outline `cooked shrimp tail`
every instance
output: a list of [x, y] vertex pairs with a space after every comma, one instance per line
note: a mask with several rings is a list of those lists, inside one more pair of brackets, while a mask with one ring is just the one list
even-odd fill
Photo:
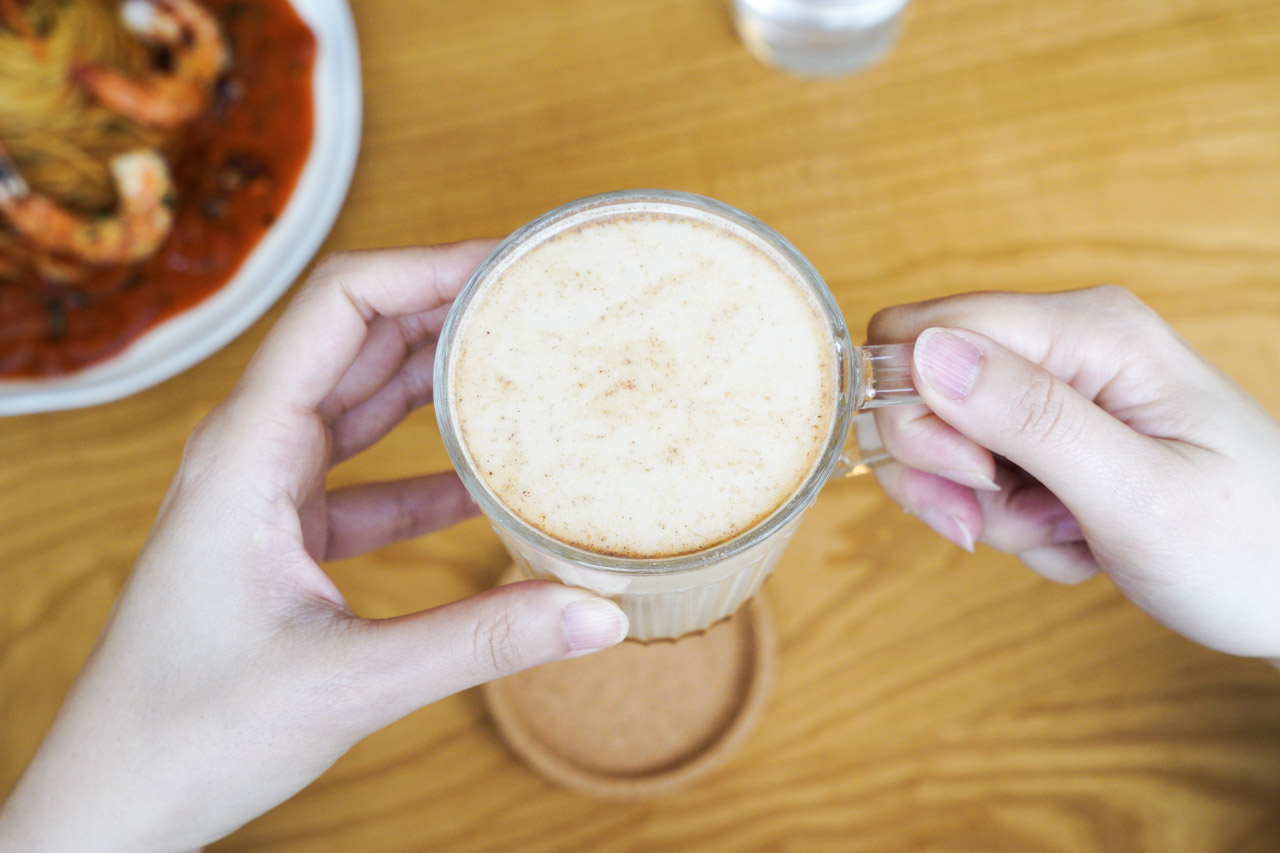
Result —
[[73, 212], [47, 197], [34, 192], [4, 149], [0, 147], [0, 212], [36, 252], [50, 253], [90, 265], [109, 265], [136, 262], [153, 254], [165, 240], [172, 226], [174, 198], [173, 182], [166, 161], [155, 150], [143, 149], [115, 156], [109, 163], [119, 199], [116, 211], [103, 215], [85, 215]]
[[229, 55], [216, 17], [195, 0], [124, 0], [120, 8], [121, 20], [141, 41], [164, 51], [167, 68], [131, 78], [118, 70], [99, 65], [79, 64], [72, 68], [72, 77], [106, 107], [145, 126], [161, 129], [171, 129], [191, 120], [207, 106], [215, 83], [228, 64]]

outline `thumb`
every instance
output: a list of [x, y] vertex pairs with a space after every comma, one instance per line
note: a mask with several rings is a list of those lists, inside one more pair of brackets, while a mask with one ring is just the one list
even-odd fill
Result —
[[1104, 513], [1122, 496], [1142, 486], [1135, 470], [1152, 449], [1152, 442], [1077, 392], [1070, 384], [985, 336], [970, 331], [935, 327], [924, 330], [914, 346], [914, 370], [917, 389], [929, 409], [966, 436], [1024, 469], [1058, 496], [1085, 525], [1089, 521], [1080, 514]]
[[354, 638], [356, 646], [347, 660], [359, 670], [360, 704], [367, 715], [360, 726], [366, 735], [425, 705], [465, 689], [540, 664], [580, 656], [615, 645], [624, 639], [630, 623], [618, 605], [584, 591], [543, 580], [506, 585], [430, 610], [392, 619], [362, 623]]

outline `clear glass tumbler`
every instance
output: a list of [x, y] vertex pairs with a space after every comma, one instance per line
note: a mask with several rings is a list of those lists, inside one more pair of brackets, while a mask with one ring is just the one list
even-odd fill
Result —
[[[530, 577], [556, 580], [616, 600], [630, 618], [630, 637], [638, 640], [671, 639], [706, 628], [732, 614], [756, 593], [773, 569], [807, 509], [830, 478], [866, 472], [885, 458], [869, 418], [855, 414], [871, 407], [920, 401], [911, 381], [911, 345], [853, 347], [842, 313], [820, 275], [790, 242], [763, 223], [728, 205], [693, 194], [659, 190], [635, 190], [610, 193], [575, 201], [542, 216], [508, 236], [475, 271], [450, 310], [438, 344], [434, 383], [437, 418], [445, 446], [459, 475], [519, 567]], [[598, 217], [615, 215], [637, 207], [675, 214], [691, 215], [762, 243], [810, 289], [824, 316], [839, 372], [839, 387], [832, 430], [816, 465], [797, 491], [757, 525], [727, 541], [696, 553], [664, 558], [624, 558], [599, 554], [556, 540], [511, 512], [486, 486], [464, 444], [457, 423], [451, 378], [455, 333], [476, 292], [513, 252]]]
[[840, 75], [860, 70], [880, 61], [897, 41], [901, 16], [909, 0], [733, 0], [734, 21], [746, 46], [761, 60], [788, 72], [810, 76]]

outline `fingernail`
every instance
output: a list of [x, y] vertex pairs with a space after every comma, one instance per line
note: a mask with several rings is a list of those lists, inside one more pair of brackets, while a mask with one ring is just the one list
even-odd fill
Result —
[[1054, 530], [1053, 539], [1053, 543], [1067, 543], [1080, 541], [1084, 539], [1084, 535], [1081, 527], [1077, 519], [1070, 515], [1058, 522]]
[[563, 617], [565, 636], [572, 651], [594, 651], [615, 645], [625, 639], [629, 626], [627, 616], [616, 604], [605, 599], [591, 597], [573, 601], [564, 608]]
[[914, 348], [915, 365], [923, 381], [941, 396], [954, 400], [960, 400], [969, 392], [976, 377], [982, 356], [981, 351], [970, 342], [951, 332], [937, 328], [926, 329], [919, 337]]
[[1000, 487], [991, 479], [981, 474], [974, 472], [948, 469], [939, 471], [938, 475], [950, 481], [966, 487], [984, 491], [995, 492], [1000, 491]]
[[920, 519], [936, 532], [951, 542], [971, 553], [974, 551], [974, 537], [967, 525], [956, 516], [937, 509], [927, 509], [919, 515]]

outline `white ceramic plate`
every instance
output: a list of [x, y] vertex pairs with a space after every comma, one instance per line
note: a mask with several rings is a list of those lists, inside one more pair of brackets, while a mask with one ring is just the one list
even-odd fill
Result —
[[314, 129], [310, 153], [283, 213], [227, 284], [199, 304], [150, 330], [117, 355], [74, 375], [34, 380], [0, 380], [0, 416], [85, 407], [119, 399], [162, 382], [212, 354], [249, 328], [288, 288], [328, 234], [345, 197], [358, 153], [361, 128], [361, 80], [355, 29], [346, 0], [290, 0], [315, 35], [317, 44], [313, 83]]

